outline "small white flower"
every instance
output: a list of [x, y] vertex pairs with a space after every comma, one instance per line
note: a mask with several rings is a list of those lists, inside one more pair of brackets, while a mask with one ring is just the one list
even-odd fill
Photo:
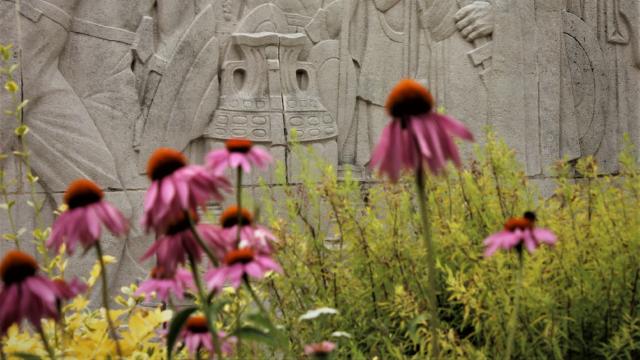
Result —
[[300, 315], [299, 321], [307, 320], [311, 320], [316, 318], [322, 315], [334, 315], [338, 314], [338, 310], [331, 308], [327, 307], [324, 307], [312, 310], [311, 310], [301, 316]]
[[352, 336], [350, 333], [342, 331], [336, 331], [331, 334], [332, 337], [339, 337], [352, 338]]

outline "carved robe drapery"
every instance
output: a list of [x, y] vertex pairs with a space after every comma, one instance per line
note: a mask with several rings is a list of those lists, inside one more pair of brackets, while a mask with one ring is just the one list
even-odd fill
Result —
[[475, 134], [481, 134], [485, 125], [491, 125], [496, 132], [516, 153], [518, 160], [525, 164], [527, 175], [537, 175], [547, 172], [554, 161], [564, 156], [574, 159], [581, 155], [577, 123], [565, 46], [563, 40], [563, 20], [560, 1], [519, 1], [497, 0], [489, 1], [493, 7], [495, 21], [493, 34], [480, 45], [467, 42], [455, 28], [454, 15], [465, 2], [449, 1], [433, 1], [425, 13], [426, 24], [433, 41], [429, 80], [439, 101], [450, 113], [466, 122]]
[[[387, 95], [396, 82], [405, 77], [416, 77], [421, 40], [419, 21], [417, 14], [419, 6], [417, 0], [336, 0], [317, 13], [307, 30], [311, 39], [316, 42], [324, 38], [339, 37], [342, 44], [341, 58], [343, 63], [340, 77], [345, 76], [348, 72], [345, 68], [353, 62], [358, 70], [357, 79], [349, 79], [344, 81], [357, 81], [355, 117], [351, 111], [345, 111], [344, 106], [350, 106], [348, 101], [343, 103], [340, 110], [349, 116], [338, 116], [338, 125], [342, 131], [339, 140], [341, 163], [363, 165], [368, 163], [372, 148], [378, 140], [381, 132], [388, 119], [384, 109], [384, 104]], [[341, 83], [341, 90], [347, 87]]]
[[[617, 120], [617, 131], [607, 133], [607, 137], [620, 140], [625, 133], [629, 134], [632, 141], [637, 145], [640, 140], [640, 4], [635, 0], [606, 0], [604, 6], [597, 7], [600, 24], [600, 41], [608, 64], [612, 64], [609, 76], [610, 89], [619, 95], [611, 101], [612, 117]], [[624, 144], [618, 140], [617, 147], [613, 148], [612, 152], [621, 149]]]
[[[20, 49], [25, 62], [22, 66], [23, 97], [30, 101], [23, 114], [25, 121], [30, 128], [29, 143], [32, 159], [31, 164], [46, 188], [52, 191], [63, 191], [69, 182], [80, 177], [91, 178], [109, 188], [123, 188], [117, 177], [114, 160], [101, 134], [83, 103], [67, 80], [59, 70], [59, 57], [64, 48], [71, 28], [76, 0], [58, 0], [49, 2], [45, 1], [26, 2], [21, 4], [22, 36], [14, 46]], [[14, 9], [14, 2], [1, 1], [3, 6]], [[15, 14], [11, 9], [7, 14]], [[8, 42], [1, 38], [0, 42]]]

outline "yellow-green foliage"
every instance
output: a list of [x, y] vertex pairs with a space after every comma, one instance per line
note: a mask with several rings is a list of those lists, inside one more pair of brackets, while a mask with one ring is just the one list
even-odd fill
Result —
[[[529, 210], [537, 212], [540, 225], [551, 229], [560, 237], [556, 248], [541, 248], [534, 255], [525, 255], [525, 277], [514, 350], [516, 358], [636, 358], [640, 356], [639, 278], [640, 224], [638, 218], [640, 201], [640, 172], [630, 146], [621, 155], [621, 172], [619, 176], [599, 176], [596, 163], [592, 158], [583, 159], [574, 165], [559, 161], [555, 169], [557, 187], [552, 197], [543, 198], [528, 181], [520, 164], [515, 161], [513, 152], [489, 133], [487, 145], [475, 149], [476, 159], [461, 172], [451, 168], [446, 176], [429, 178], [429, 206], [437, 251], [440, 317], [444, 328], [439, 336], [446, 358], [502, 358], [506, 347], [508, 320], [512, 310], [517, 257], [515, 253], [501, 252], [489, 259], [483, 258], [483, 238], [502, 229], [505, 220]], [[272, 304], [281, 312], [294, 348], [299, 350], [303, 344], [328, 338], [333, 330], [350, 332], [352, 338], [334, 338], [340, 345], [340, 358], [423, 359], [428, 351], [426, 275], [425, 253], [420, 236], [419, 216], [411, 176], [395, 186], [387, 183], [364, 184], [354, 181], [349, 174], [339, 181], [330, 167], [320, 175], [312, 170], [319, 160], [297, 148], [300, 157], [309, 159], [303, 167], [301, 184], [291, 187], [266, 189], [262, 209], [281, 240], [277, 256], [286, 273], [269, 284]], [[309, 309], [321, 306], [333, 307], [341, 311], [319, 329], [317, 325], [297, 321], [297, 317]]]
[[[51, 320], [43, 321], [43, 327], [59, 358], [76, 359], [104, 359], [115, 354], [115, 344], [109, 336], [104, 309], [91, 309], [87, 297], [80, 295], [63, 307], [63, 318], [58, 324]], [[171, 319], [171, 311], [154, 308], [139, 307], [140, 298], [131, 296], [135, 290], [135, 286], [122, 289], [124, 296], [118, 296], [114, 299], [121, 306], [110, 314], [120, 328], [120, 344], [127, 358], [140, 360], [161, 358], [165, 357], [166, 346], [159, 340], [159, 332], [164, 324]], [[9, 329], [2, 349], [9, 359], [30, 358], [26, 355], [35, 355], [45, 358], [47, 354], [38, 336], [25, 326], [21, 332], [16, 324]], [[100, 265], [96, 262], [87, 281], [90, 293], [100, 274]], [[52, 260], [52, 266], [57, 272], [64, 273], [66, 263], [60, 256]], [[105, 255], [105, 263], [115, 263], [115, 258]], [[186, 352], [182, 352], [181, 358], [186, 358]]]

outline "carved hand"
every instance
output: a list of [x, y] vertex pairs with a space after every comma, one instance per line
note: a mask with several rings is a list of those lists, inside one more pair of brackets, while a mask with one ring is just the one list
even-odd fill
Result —
[[471, 42], [477, 39], [491, 35], [493, 33], [495, 21], [494, 18], [494, 9], [491, 3], [484, 1], [475, 1], [470, 4], [463, 7], [454, 15], [457, 27], [463, 36], [467, 41]]

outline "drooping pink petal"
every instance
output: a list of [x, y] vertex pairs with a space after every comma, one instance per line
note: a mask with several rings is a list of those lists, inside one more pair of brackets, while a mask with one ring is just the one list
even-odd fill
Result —
[[157, 201], [157, 197], [159, 192], [160, 182], [158, 181], [154, 181], [150, 186], [145, 196], [144, 203], [144, 210], [145, 212], [150, 211], [152, 207], [153, 208]]
[[468, 141], [473, 141], [474, 139], [473, 135], [463, 123], [459, 121], [452, 117], [440, 114], [434, 113], [442, 127], [446, 130], [449, 134], [454, 135]]
[[540, 228], [535, 228], [533, 231], [533, 235], [536, 241], [544, 243], [549, 245], [553, 245], [557, 242], [557, 238], [555, 234], [549, 230], [548, 229]]

